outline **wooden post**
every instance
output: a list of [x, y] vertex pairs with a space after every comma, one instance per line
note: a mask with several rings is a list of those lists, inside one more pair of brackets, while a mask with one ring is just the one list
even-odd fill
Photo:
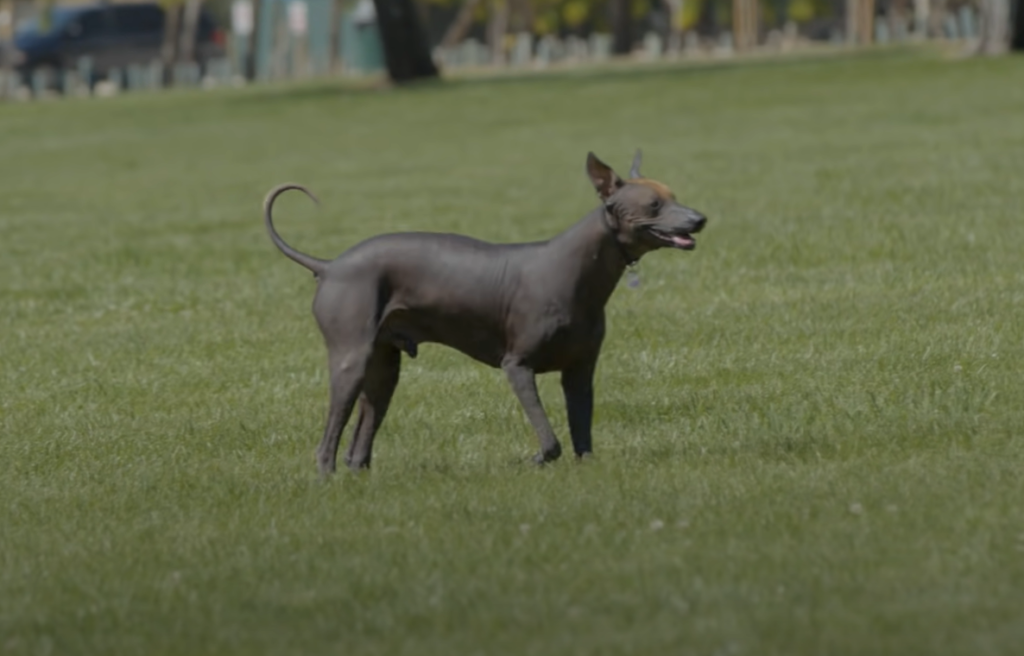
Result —
[[744, 36], [745, 32], [744, 15], [744, 10], [745, 0], [733, 0], [732, 5], [733, 40], [735, 49], [741, 52], [744, 48], [745, 41]]
[[744, 10], [745, 0], [733, 0], [732, 5], [733, 40], [735, 48], [739, 52], [743, 52], [745, 43], [744, 37], [745, 31], [744, 16], [745, 12]]
[[195, 61], [195, 52], [197, 40], [199, 17], [201, 6], [201, 0], [186, 0], [180, 29], [179, 60], [186, 63]]
[[173, 80], [173, 70], [174, 64], [178, 57], [178, 49], [180, 29], [181, 9], [181, 2], [177, 0], [165, 0], [161, 3], [165, 12], [165, 25], [160, 58], [163, 65], [163, 78], [160, 83], [165, 86], [171, 84]]
[[741, 52], [750, 50], [757, 44], [759, 13], [759, 8], [757, 0], [733, 0], [733, 34], [736, 51]]
[[631, 53], [633, 44], [632, 34], [632, 17], [630, 11], [631, 6], [629, 0], [610, 0], [610, 19], [613, 37], [613, 53], [617, 55], [627, 55]]
[[846, 0], [845, 11], [845, 39], [847, 43], [851, 45], [857, 43], [858, 29], [859, 0]]
[[861, 10], [859, 15], [860, 17], [858, 23], [860, 34], [859, 42], [863, 45], [868, 45], [874, 42], [874, 22], [875, 0], [859, 0]]
[[930, 4], [929, 0], [914, 0], [914, 35], [916, 39], [923, 39], [927, 38], [928, 32], [928, 26], [930, 15]]
[[1011, 37], [1010, 19], [1011, 9], [1010, 0], [984, 0], [981, 4], [982, 14], [980, 37], [978, 47], [978, 53], [986, 55], [997, 55], [1005, 53], [1010, 43]]
[[487, 31], [487, 36], [491, 52], [491, 64], [500, 66], [506, 64], [505, 57], [504, 39], [507, 31], [509, 15], [509, 0], [494, 0], [490, 3]]
[[872, 43], [874, 39], [874, 18], [875, 0], [846, 0], [846, 42], [852, 45], [856, 44], [865, 45]]
[[682, 16], [683, 0], [663, 0], [669, 14], [670, 27], [669, 32], [668, 51], [671, 56], [676, 56], [682, 50], [682, 26], [681, 28]]
[[[13, 93], [14, 86], [13, 82], [14, 70], [9, 51], [5, 48], [0, 54], [0, 99], [5, 98], [9, 92]], [[2, 0], [0, 4], [0, 43], [13, 39], [15, 17], [14, 12], [14, 3], [9, 0]]]

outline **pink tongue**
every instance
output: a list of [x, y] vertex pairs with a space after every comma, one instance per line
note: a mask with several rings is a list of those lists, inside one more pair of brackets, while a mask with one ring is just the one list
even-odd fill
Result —
[[694, 241], [691, 237], [672, 236], [671, 238], [672, 242], [678, 246], [682, 247], [686, 247], [694, 245]]

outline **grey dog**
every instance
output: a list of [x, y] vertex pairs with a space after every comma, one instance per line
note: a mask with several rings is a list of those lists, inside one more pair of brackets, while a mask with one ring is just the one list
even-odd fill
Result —
[[538, 395], [535, 374], [560, 371], [573, 449], [579, 458], [592, 452], [593, 377], [605, 331], [604, 308], [624, 271], [648, 252], [664, 247], [693, 250], [695, 234], [705, 226], [706, 216], [680, 204], [666, 185], [641, 176], [638, 149], [627, 181], [589, 152], [585, 169], [602, 203], [572, 227], [548, 241], [516, 244], [491, 244], [456, 234], [400, 233], [377, 236], [361, 242], [332, 261], [322, 260], [292, 249], [277, 233], [272, 222], [272, 204], [281, 193], [294, 188], [317, 200], [303, 185], [287, 184], [273, 188], [264, 201], [264, 220], [272, 242], [287, 256], [313, 272], [317, 285], [312, 309], [327, 347], [330, 384], [329, 412], [316, 460], [322, 473], [334, 472], [340, 436], [358, 399], [359, 409], [354, 435], [343, 460], [353, 470], [370, 466], [375, 435], [384, 419], [399, 378], [402, 351], [415, 358], [420, 343], [442, 343], [505, 373], [540, 442], [535, 463], [557, 460], [562, 451]]

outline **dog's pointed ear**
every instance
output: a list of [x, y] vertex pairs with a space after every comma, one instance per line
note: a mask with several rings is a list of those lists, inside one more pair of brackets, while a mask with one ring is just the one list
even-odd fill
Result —
[[598, 194], [602, 201], [605, 201], [620, 188], [625, 184], [619, 176], [607, 165], [601, 161], [591, 152], [588, 152], [586, 167], [588, 175]]
[[631, 179], [637, 179], [642, 177], [640, 170], [642, 159], [642, 152], [639, 147], [636, 151], [631, 167], [629, 175]]

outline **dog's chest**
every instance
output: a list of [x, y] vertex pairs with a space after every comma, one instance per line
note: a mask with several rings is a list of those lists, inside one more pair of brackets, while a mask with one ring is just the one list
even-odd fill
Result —
[[546, 322], [546, 326], [537, 335], [538, 339], [530, 350], [533, 368], [538, 372], [562, 370], [583, 359], [590, 359], [600, 347], [605, 331], [603, 314], [595, 316], [581, 315], [562, 316]]

